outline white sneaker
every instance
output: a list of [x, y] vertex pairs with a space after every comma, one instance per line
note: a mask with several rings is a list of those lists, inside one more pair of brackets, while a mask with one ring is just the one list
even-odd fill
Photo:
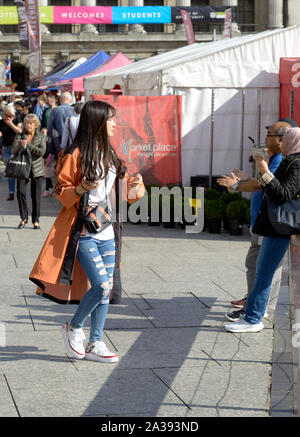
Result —
[[89, 360], [93, 361], [113, 363], [118, 361], [118, 357], [114, 352], [110, 352], [104, 342], [100, 341], [97, 341], [90, 346], [86, 348], [85, 355], [86, 359]]
[[252, 324], [243, 319], [240, 319], [239, 321], [223, 325], [227, 331], [236, 333], [243, 332], [258, 332], [265, 328], [262, 322], [256, 324]]
[[85, 336], [83, 331], [82, 328], [77, 329], [73, 328], [70, 328], [69, 322], [68, 322], [62, 326], [61, 331], [65, 344], [67, 351], [74, 357], [78, 359], [83, 359], [85, 356], [85, 349], [83, 343], [84, 338], [85, 340]]

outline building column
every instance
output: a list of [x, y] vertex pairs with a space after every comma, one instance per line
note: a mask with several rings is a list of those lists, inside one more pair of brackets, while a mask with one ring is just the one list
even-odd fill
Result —
[[[40, 27], [41, 35], [49, 34], [47, 35], [51, 34], [50, 33], [49, 29], [47, 25], [43, 23], [40, 23]], [[40, 0], [40, 6], [48, 6], [48, 0]]]
[[[87, 33], [98, 34], [98, 31], [95, 25], [93, 24], [83, 24], [81, 30], [82, 28], [81, 33]], [[84, 6], [93, 6], [93, 7], [97, 6], [96, 4], [96, 0], [81, 0], [81, 5]]]
[[[268, 27], [271, 29], [275, 29], [284, 27], [283, 26], [283, 0], [269, 0], [269, 4], [268, 23]], [[294, 10], [293, 13], [294, 15]]]
[[[183, 7], [181, 6], [191, 7], [191, 0], [176, 0], [176, 7]], [[183, 23], [178, 23], [180, 24], [176, 24], [176, 28], [175, 32], [178, 33], [185, 33], [185, 28]]]
[[288, 0], [288, 21], [287, 25], [290, 26], [295, 25], [299, 25], [300, 23], [300, 18], [299, 1], [295, 0]]
[[[144, 34], [148, 33], [145, 30], [143, 25], [138, 23], [134, 24], [130, 24], [129, 27], [128, 33], [135, 33]], [[143, 7], [144, 5], [144, 0], [128, 0], [128, 6], [137, 7]]]

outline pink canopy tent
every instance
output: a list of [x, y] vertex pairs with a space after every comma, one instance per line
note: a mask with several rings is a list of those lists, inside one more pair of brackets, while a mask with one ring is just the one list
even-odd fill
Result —
[[84, 78], [96, 75], [100, 73], [120, 67], [134, 62], [128, 59], [123, 53], [119, 52], [112, 56], [107, 60], [99, 67], [91, 72], [85, 75], [68, 80], [59, 81], [57, 84], [61, 87], [62, 90], [66, 90], [78, 92], [84, 92]]

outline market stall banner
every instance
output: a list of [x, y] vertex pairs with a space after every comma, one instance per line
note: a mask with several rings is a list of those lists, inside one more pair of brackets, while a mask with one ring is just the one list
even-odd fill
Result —
[[112, 140], [112, 144], [119, 157], [125, 161], [129, 174], [141, 173], [145, 183], [165, 185], [172, 184], [181, 184], [181, 131], [182, 103], [181, 96], [126, 96], [92, 95], [92, 99], [105, 101], [115, 107], [117, 111], [115, 116], [116, 126]]
[[[193, 21], [211, 23], [223, 23], [225, 16], [226, 7], [213, 7], [209, 6], [199, 7], [180, 7], [158, 6], [131, 7], [83, 6], [40, 6], [40, 22], [46, 24], [128, 24], [139, 23], [182, 23], [181, 10], [186, 10]], [[0, 6], [0, 25], [18, 24], [18, 15], [16, 6]]]
[[280, 88], [280, 118], [293, 118], [298, 124], [300, 127], [300, 58], [280, 58], [280, 70], [279, 74]]

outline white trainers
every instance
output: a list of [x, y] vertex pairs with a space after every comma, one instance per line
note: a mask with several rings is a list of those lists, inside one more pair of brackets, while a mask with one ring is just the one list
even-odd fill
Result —
[[262, 322], [256, 324], [252, 324], [248, 322], [244, 319], [240, 319], [239, 321], [227, 324], [224, 325], [225, 329], [230, 332], [236, 333], [249, 332], [258, 332], [265, 328]]
[[107, 347], [104, 342], [101, 341], [97, 341], [90, 346], [86, 348], [85, 355], [86, 359], [89, 360], [93, 361], [113, 363], [118, 361], [118, 356], [114, 353], [109, 351]]
[[85, 340], [85, 336], [83, 331], [82, 328], [77, 329], [73, 328], [70, 328], [69, 322], [68, 322], [62, 326], [61, 331], [65, 344], [67, 351], [74, 357], [78, 359], [83, 359], [85, 356], [85, 349], [83, 343], [84, 338]]

